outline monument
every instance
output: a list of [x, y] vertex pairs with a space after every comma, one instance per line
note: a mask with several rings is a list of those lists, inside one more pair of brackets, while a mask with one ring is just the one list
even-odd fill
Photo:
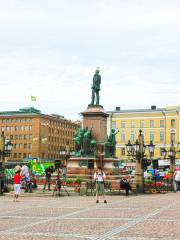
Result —
[[99, 96], [101, 81], [100, 71], [101, 70], [97, 69], [94, 74], [91, 88], [92, 92], [91, 101], [86, 110], [80, 113], [83, 117], [82, 129], [78, 129], [74, 137], [75, 147], [75, 155], [71, 157], [68, 163], [68, 172], [72, 174], [83, 174], [86, 176], [91, 175], [97, 167], [101, 166], [105, 171], [106, 169], [111, 175], [116, 164], [113, 164], [118, 161], [115, 157], [116, 142], [115, 137], [119, 130], [112, 129], [110, 134], [111, 135], [107, 136], [107, 119], [109, 115], [105, 112], [103, 107], [100, 103], [100, 94]]

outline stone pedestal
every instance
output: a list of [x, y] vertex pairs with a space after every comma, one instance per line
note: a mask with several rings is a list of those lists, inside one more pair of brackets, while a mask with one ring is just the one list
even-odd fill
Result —
[[97, 142], [98, 143], [105, 143], [107, 140], [107, 117], [110, 116], [106, 113], [104, 111], [103, 107], [100, 105], [88, 105], [88, 107], [85, 111], [81, 113], [83, 117], [83, 128], [87, 128], [92, 130], [93, 137]]
[[[67, 173], [69, 178], [73, 178], [78, 176], [83, 178], [84, 179], [93, 179], [93, 177], [94, 173], [99, 165], [98, 160], [98, 159], [91, 157], [93, 158], [87, 157], [71, 157], [68, 161], [67, 167], [68, 171]], [[102, 167], [104, 171], [105, 171], [107, 175], [107, 179], [112, 178], [115, 173], [116, 172], [114, 171], [119, 172], [119, 164], [120, 160], [119, 159], [109, 158], [104, 158], [103, 161], [103, 165]]]
[[[68, 171], [68, 176], [69, 178], [82, 177], [83, 180], [87, 180], [88, 181], [93, 179], [94, 172], [96, 171], [97, 167], [101, 166], [104, 171], [105, 171], [107, 175], [107, 179], [111, 179], [114, 177], [113, 175], [115, 171], [113, 170], [119, 171], [118, 164], [119, 160], [111, 158], [104, 158], [105, 144], [107, 141], [107, 117], [110, 116], [106, 113], [101, 105], [88, 105], [87, 109], [80, 114], [83, 116], [83, 128], [87, 128], [91, 130], [93, 139], [95, 139], [97, 144], [96, 149], [96, 153], [94, 157], [71, 157], [68, 161], [67, 167]], [[114, 164], [117, 163], [116, 165]]]

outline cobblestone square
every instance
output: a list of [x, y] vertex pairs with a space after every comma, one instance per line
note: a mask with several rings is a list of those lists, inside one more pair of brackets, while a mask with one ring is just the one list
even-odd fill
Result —
[[123, 195], [115, 196], [108, 196], [108, 203], [104, 204], [101, 200], [99, 204], [95, 204], [95, 198], [88, 196], [65, 196], [57, 198], [50, 197], [22, 197], [19, 202], [13, 202], [12, 197], [0, 197], [0, 239], [14, 240], [18, 239], [29, 240], [36, 240], [40, 239], [45, 240], [70, 240], [86, 239], [99, 240], [103, 239], [112, 240], [148, 240], [166, 239], [169, 240], [180, 239], [180, 194], [176, 193], [169, 193], [165, 194], [143, 195], [130, 195], [128, 198]]

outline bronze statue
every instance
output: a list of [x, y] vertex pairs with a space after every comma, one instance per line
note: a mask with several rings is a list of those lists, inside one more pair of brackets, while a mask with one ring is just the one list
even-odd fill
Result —
[[93, 139], [91, 130], [87, 129], [89, 128], [81, 129], [79, 128], [76, 132], [73, 139], [75, 144], [75, 155], [78, 156], [93, 156], [95, 153], [96, 145], [96, 141]]
[[106, 143], [105, 144], [105, 153], [106, 157], [115, 157], [116, 143], [116, 136], [115, 138], [116, 134], [120, 131], [118, 129], [114, 130], [116, 129], [111, 129], [111, 132]]
[[[92, 92], [91, 105], [95, 105], [99, 105], [99, 95], [101, 80], [101, 76], [99, 74], [99, 69], [97, 69], [93, 77], [93, 84], [91, 88], [92, 90]], [[96, 100], [96, 104], [95, 103], [95, 98]]]

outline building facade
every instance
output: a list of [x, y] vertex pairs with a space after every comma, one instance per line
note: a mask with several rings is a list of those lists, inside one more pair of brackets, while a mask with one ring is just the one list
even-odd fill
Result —
[[32, 108], [25, 108], [18, 111], [14, 111], [0, 112], [0, 128], [1, 132], [4, 132], [6, 139], [10, 139], [13, 144], [12, 154], [10, 158], [13, 160], [20, 160], [29, 158], [52, 159], [59, 159], [60, 157], [59, 151], [64, 148], [68, 146], [68, 148], [73, 149], [74, 145], [73, 139], [76, 129], [80, 127], [80, 122], [75, 122], [66, 119], [62, 116], [53, 114], [51, 115], [42, 114], [39, 110]]
[[162, 152], [165, 147], [170, 147], [172, 140], [176, 145], [180, 140], [180, 106], [171, 106], [163, 108], [155, 108], [157, 107], [152, 105], [150, 109], [121, 110], [119, 106], [113, 111], [108, 111], [109, 116], [108, 121], [108, 134], [112, 128], [118, 128], [119, 132], [116, 136], [117, 145], [116, 146], [116, 156], [122, 159], [127, 159], [126, 145], [129, 139], [133, 144], [138, 137], [138, 133], [141, 128], [144, 139], [145, 144], [149, 144], [151, 139], [155, 145], [155, 149], [154, 156], [156, 158], [162, 158]]

